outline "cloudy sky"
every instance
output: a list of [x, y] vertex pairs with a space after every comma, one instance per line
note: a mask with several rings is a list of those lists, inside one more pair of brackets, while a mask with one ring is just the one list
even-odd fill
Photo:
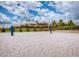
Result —
[[5, 23], [6, 24], [12, 24], [10, 23], [15, 24], [23, 24], [37, 22], [35, 21], [42, 22], [53, 22], [51, 21], [56, 20], [57, 23], [61, 17], [65, 23], [66, 22], [70, 20], [71, 18], [77, 25], [79, 22], [79, 7], [78, 9], [79, 5], [79, 2], [77, 1], [0, 1], [0, 27], [1, 25], [1, 24]]

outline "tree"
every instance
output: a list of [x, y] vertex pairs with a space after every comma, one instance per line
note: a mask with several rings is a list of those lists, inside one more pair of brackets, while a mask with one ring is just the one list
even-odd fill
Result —
[[61, 27], [65, 25], [65, 24], [61, 18], [58, 25]]
[[69, 26], [74, 26], [75, 25], [73, 21], [71, 20], [69, 20], [68, 25]]
[[64, 29], [65, 24], [62, 19], [60, 19], [58, 25], [58, 29]]
[[57, 28], [57, 24], [55, 20], [52, 22], [52, 26], [54, 30], [55, 29]]
[[6, 29], [2, 28], [2, 32], [5, 32], [5, 30]]
[[73, 30], [74, 28], [75, 30], [75, 26], [76, 26], [74, 22], [71, 20], [69, 20], [67, 24], [68, 28]]

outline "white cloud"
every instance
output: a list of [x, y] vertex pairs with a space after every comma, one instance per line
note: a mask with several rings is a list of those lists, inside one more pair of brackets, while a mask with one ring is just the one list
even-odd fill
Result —
[[[77, 23], [76, 20], [79, 20], [79, 8], [78, 9], [79, 5], [79, 2], [77, 1], [53, 1], [55, 2], [55, 6], [52, 1], [51, 3], [50, 1], [49, 6], [54, 6], [52, 7], [58, 8], [56, 9], [64, 14], [62, 15], [61, 15], [65, 22], [69, 21], [71, 19], [78, 24], [79, 22], [79, 21]], [[56, 16], [57, 18], [57, 13]]]
[[[29, 8], [33, 9], [42, 5], [41, 4], [40, 2], [34, 2], [30, 1], [32, 2], [25, 1], [27, 2], [23, 1], [15, 1], [17, 2], [10, 1], [6, 1], [4, 2], [3, 0], [1, 3], [0, 1], [0, 5], [7, 9], [8, 11], [16, 15], [21, 16], [24, 20], [28, 19], [32, 19], [32, 15], [30, 14], [29, 14], [28, 10]], [[13, 17], [15, 20], [13, 20], [13, 22], [14, 24], [23, 22], [23, 21], [18, 19], [16, 20], [15, 18], [17, 17]], [[21, 6], [18, 6], [18, 2], [20, 5]], [[6, 18], [6, 17], [5, 16], [5, 18]], [[24, 23], [25, 23], [26, 22], [24, 22]]]
[[15, 16], [14, 15], [13, 19], [17, 19], [19, 17]]
[[[25, 19], [24, 24], [26, 20], [26, 19], [33, 20], [34, 19], [35, 20], [39, 20], [40, 22], [44, 21], [43, 22], [47, 21], [46, 22], [50, 20], [53, 21], [55, 19], [57, 21], [59, 21], [61, 15], [65, 22], [66, 21], [71, 20], [69, 19], [70, 17], [74, 19], [79, 19], [79, 7], [78, 9], [79, 5], [79, 2], [77, 1], [72, 2], [74, 1], [55, 1], [56, 4], [54, 6], [53, 2], [49, 2], [49, 6], [55, 7], [57, 10], [55, 11], [60, 11], [64, 13], [63, 15], [62, 15], [58, 13], [54, 13], [53, 11], [49, 11], [49, 9], [44, 9], [36, 8], [42, 6], [43, 4], [37, 1], [19, 1], [13, 2], [15, 1], [8, 1], [10, 2], [7, 1], [3, 2], [5, 1], [1, 2], [0, 1], [0, 5], [1, 5], [5, 8], [10, 12], [16, 15], [20, 15], [18, 16], [24, 17], [24, 21]], [[39, 15], [42, 15], [40, 16], [34, 16], [27, 11], [30, 9], [37, 11]], [[17, 20], [17, 22], [23, 22], [21, 20]], [[15, 15], [14, 19], [18, 19], [17, 18]], [[19, 3], [19, 7], [18, 5]], [[6, 17], [5, 15], [4, 17]], [[15, 20], [14, 22], [16, 22]]]
[[78, 13], [79, 9], [78, 6], [79, 8], [79, 2], [77, 1], [67, 1], [63, 2], [65, 1], [61, 1], [59, 2], [55, 2], [59, 8], [63, 11], [66, 16], [70, 16], [75, 19], [78, 18], [79, 18], [79, 11]]
[[0, 22], [0, 27], [5, 27], [3, 28], [10, 27], [10, 22], [11, 24], [10, 19], [10, 18], [4, 14], [0, 13], [0, 20], [1, 24]]
[[36, 11], [37, 11], [39, 15], [43, 16], [50, 11], [47, 9], [36, 9]]
[[43, 5], [39, 2], [35, 1], [29, 1], [25, 2], [24, 0], [24, 2], [22, 1], [20, 2], [21, 6], [23, 6], [27, 8], [34, 9], [37, 7], [39, 7]]
[[22, 22], [18, 20], [16, 15], [15, 17], [14, 15], [13, 19], [12, 19], [4, 14], [0, 13], [0, 22], [2, 22], [0, 25], [1, 27], [8, 28], [11, 26], [11, 22], [13, 25], [19, 24], [20, 26], [21, 23]]
[[3, 21], [10, 22], [10, 18], [4, 14], [0, 13], [0, 20]]
[[[42, 4], [39, 2], [25, 1], [27, 2], [23, 1], [15, 1], [17, 2], [11, 1], [6, 2], [8, 1], [3, 2], [5, 1], [1, 2], [0, 1], [0, 5], [1, 5], [5, 8], [10, 12], [16, 15], [18, 15], [24, 17], [29, 17], [30, 15], [28, 11], [28, 9], [35, 9], [36, 7], [40, 7]], [[20, 6], [18, 6], [18, 4], [19, 2]]]

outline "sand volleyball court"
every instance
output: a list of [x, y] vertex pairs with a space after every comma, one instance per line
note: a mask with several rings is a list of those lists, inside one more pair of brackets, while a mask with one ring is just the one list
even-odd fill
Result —
[[54, 57], [52, 56], [56, 57], [58, 56], [58, 57], [62, 56], [62, 57], [66, 56], [68, 57], [72, 56], [76, 57], [74, 56], [79, 56], [79, 33], [77, 32], [75, 33], [74, 31], [68, 32], [59, 31], [55, 31], [51, 34], [48, 32], [16, 32], [14, 36], [13, 37], [9, 35], [11, 34], [7, 32], [8, 33], [0, 33], [0, 56], [3, 57], [3, 56], [8, 57]]

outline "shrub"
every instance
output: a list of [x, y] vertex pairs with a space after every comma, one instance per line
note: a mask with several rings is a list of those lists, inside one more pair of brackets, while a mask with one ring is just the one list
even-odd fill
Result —
[[36, 29], [33, 30], [36, 31]]
[[18, 30], [21, 32], [22, 32], [22, 29]]
[[5, 30], [6, 29], [2, 28], [2, 32], [5, 32]]
[[27, 29], [27, 32], [29, 32], [29, 29]]

